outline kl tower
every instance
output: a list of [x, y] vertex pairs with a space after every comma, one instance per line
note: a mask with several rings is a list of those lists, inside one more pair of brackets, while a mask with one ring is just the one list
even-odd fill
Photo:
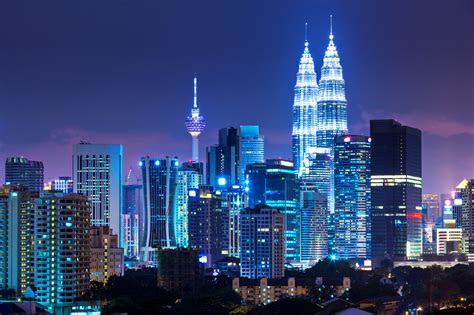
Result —
[[188, 131], [192, 137], [192, 162], [199, 162], [199, 142], [198, 137], [204, 129], [206, 124], [203, 116], [200, 116], [200, 112], [197, 103], [197, 77], [195, 73], [194, 80], [194, 99], [193, 106], [191, 112], [191, 116], [187, 117], [185, 124]]

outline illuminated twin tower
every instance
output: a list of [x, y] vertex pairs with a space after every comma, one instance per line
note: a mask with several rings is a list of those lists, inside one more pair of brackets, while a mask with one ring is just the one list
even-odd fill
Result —
[[197, 77], [195, 73], [194, 82], [194, 99], [193, 106], [191, 112], [191, 116], [187, 117], [185, 124], [188, 131], [192, 137], [192, 162], [198, 162], [199, 158], [199, 142], [198, 137], [204, 129], [206, 125], [205, 121], [203, 116], [200, 116], [200, 112], [199, 108], [197, 104]]
[[332, 17], [329, 38], [329, 44], [325, 53], [321, 70], [321, 78], [318, 85], [313, 59], [309, 51], [309, 42], [305, 37], [305, 47], [300, 62], [295, 89], [293, 112], [292, 144], [294, 165], [299, 177], [305, 173], [305, 160], [312, 153], [319, 151], [332, 152], [334, 137], [348, 132], [347, 123], [347, 101], [345, 97], [345, 87], [340, 60], [334, 41], [332, 30]]

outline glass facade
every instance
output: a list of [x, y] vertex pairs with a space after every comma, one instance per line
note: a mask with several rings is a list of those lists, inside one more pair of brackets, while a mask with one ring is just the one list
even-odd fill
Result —
[[122, 225], [122, 245], [124, 249], [124, 255], [127, 257], [135, 257], [139, 256], [139, 243], [138, 236], [140, 218], [143, 214], [143, 186], [136, 184], [123, 185], [123, 202]]
[[20, 185], [26, 187], [30, 191], [42, 191], [44, 184], [44, 167], [42, 161], [31, 161], [26, 158], [22, 157], [12, 157], [6, 159], [5, 168], [5, 182], [9, 185], [15, 186]]
[[370, 258], [371, 252], [371, 240], [370, 215], [371, 211], [370, 160], [370, 155], [371, 139], [365, 136], [351, 135], [343, 135], [335, 138], [334, 147], [334, 167], [335, 189], [335, 212], [334, 216], [335, 238], [335, 254], [337, 259]]
[[371, 142], [371, 180], [372, 216], [372, 255], [373, 265], [378, 266], [385, 257], [392, 260], [409, 258], [413, 259], [419, 257], [422, 252], [422, 198], [421, 131], [412, 127], [404, 126], [394, 120], [372, 120], [370, 124]]
[[309, 44], [306, 40], [304, 50], [300, 62], [297, 77], [296, 84], [294, 88], [293, 119], [292, 136], [292, 152], [295, 170], [298, 174], [302, 174], [303, 170], [303, 161], [309, 148], [314, 148], [316, 145], [316, 111], [318, 91], [317, 76], [314, 67], [314, 63], [308, 48]]
[[239, 134], [240, 138], [238, 176], [239, 184], [243, 186], [245, 179], [245, 173], [247, 165], [259, 162], [264, 162], [264, 138], [259, 133], [259, 126], [246, 125], [240, 126], [240, 130]]
[[141, 159], [140, 166], [142, 170], [144, 201], [144, 206], [143, 225], [143, 229], [140, 229], [141, 234], [140, 238], [140, 252], [141, 260], [156, 263], [156, 251], [157, 247], [164, 248], [173, 248], [177, 246], [176, 239], [176, 199], [178, 171], [180, 165], [178, 160], [170, 158], [160, 159], [146, 157]]

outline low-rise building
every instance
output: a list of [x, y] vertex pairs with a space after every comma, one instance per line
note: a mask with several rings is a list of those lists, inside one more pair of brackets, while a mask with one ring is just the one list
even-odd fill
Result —
[[453, 252], [460, 253], [462, 252], [462, 242], [463, 232], [461, 228], [441, 228], [436, 230], [436, 251], [437, 255], [441, 255], [448, 254]]
[[124, 269], [124, 250], [119, 247], [119, 240], [118, 235], [114, 234], [113, 233], [112, 229], [107, 226], [91, 227], [91, 251], [90, 270], [91, 274], [90, 276], [91, 280], [105, 283], [110, 276], [119, 276], [123, 275]]

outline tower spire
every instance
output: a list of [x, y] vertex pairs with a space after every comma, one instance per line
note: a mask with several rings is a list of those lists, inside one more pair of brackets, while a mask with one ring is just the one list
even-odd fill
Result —
[[307, 30], [308, 24], [309, 23], [305, 22], [305, 46], [307, 47], [309, 44], [307, 38]]
[[330, 34], [329, 38], [332, 40], [334, 38], [332, 28], [332, 17], [333, 17], [331, 13], [330, 18]]
[[197, 108], [197, 75], [195, 71], [194, 76], [194, 103], [193, 108]]

